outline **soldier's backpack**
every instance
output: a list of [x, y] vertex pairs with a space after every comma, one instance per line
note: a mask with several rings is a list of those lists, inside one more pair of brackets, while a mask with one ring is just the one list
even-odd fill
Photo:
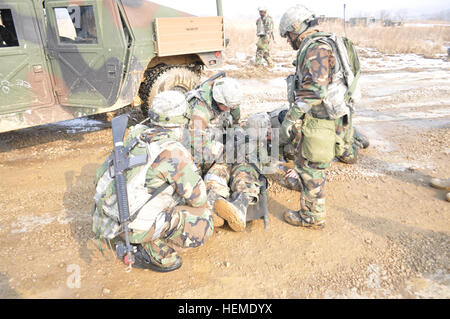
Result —
[[[172, 140], [159, 144], [155, 142], [149, 144], [141, 141], [131, 148], [129, 155], [134, 156], [143, 154], [147, 151], [148, 157], [147, 163], [132, 168], [126, 171], [127, 186], [129, 201], [130, 216], [132, 221], [131, 225], [138, 222], [143, 230], [151, 224], [156, 217], [156, 213], [164, 208], [158, 206], [175, 206], [176, 202], [172, 197], [174, 190], [169, 184], [164, 184], [151, 196], [145, 186], [145, 180], [147, 171], [157, 157], [167, 145], [178, 142]], [[110, 172], [111, 164], [108, 157], [103, 164], [97, 170], [95, 180], [96, 192], [94, 196], [93, 217], [93, 224], [92, 229], [97, 238], [103, 239], [112, 239], [122, 232], [119, 220], [119, 214], [116, 197], [114, 180]], [[136, 125], [129, 133], [127, 138], [124, 142], [125, 147], [131, 144], [136, 138], [150, 128], [143, 125]], [[157, 202], [152, 200], [157, 196], [163, 198]], [[143, 221], [138, 218], [141, 214], [146, 214]]]
[[306, 55], [308, 49], [313, 43], [320, 42], [328, 44], [331, 47], [338, 62], [334, 69], [332, 80], [328, 87], [327, 96], [323, 102], [331, 119], [334, 119], [348, 113], [349, 108], [353, 113], [355, 104], [360, 100], [361, 96], [359, 81], [361, 71], [359, 58], [356, 50], [353, 44], [348, 38], [334, 35], [330, 33], [319, 32], [311, 35], [303, 41], [298, 53], [297, 64], [302, 63]]

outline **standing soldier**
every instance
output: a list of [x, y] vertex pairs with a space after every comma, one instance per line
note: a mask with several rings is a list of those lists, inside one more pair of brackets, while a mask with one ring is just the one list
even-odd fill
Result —
[[352, 163], [356, 161], [358, 148], [353, 142], [353, 129], [351, 123], [354, 99], [358, 95], [354, 85], [349, 85], [348, 74], [348, 63], [343, 60], [343, 56], [349, 55], [336, 47], [342, 47], [334, 34], [320, 32], [317, 28], [317, 20], [314, 13], [302, 5], [297, 5], [287, 10], [280, 20], [279, 32], [282, 37], [287, 37], [288, 42], [294, 50], [298, 50], [295, 75], [288, 76], [288, 97], [290, 101], [290, 107], [281, 126], [280, 135], [280, 141], [288, 140], [293, 136], [300, 136], [296, 152], [295, 170], [298, 174], [302, 188], [299, 211], [289, 211], [285, 213], [284, 218], [288, 223], [297, 226], [316, 228], [323, 228], [325, 224], [325, 195], [324, 190], [326, 179], [325, 170], [329, 168], [334, 157], [338, 157], [343, 162]]
[[270, 44], [274, 38], [273, 33], [273, 21], [271, 17], [267, 15], [267, 7], [260, 7], [258, 8], [260, 16], [256, 21], [257, 31], [257, 36], [258, 38], [256, 46], [257, 48], [256, 52], [255, 65], [257, 67], [261, 66], [263, 57], [267, 63], [269, 68], [273, 68], [273, 63], [272, 59], [270, 55]]
[[[128, 137], [124, 144], [125, 148], [130, 148], [130, 158], [145, 153], [149, 155], [146, 164], [129, 169], [126, 174], [130, 210], [129, 237], [131, 243], [136, 247], [134, 268], [146, 268], [161, 272], [177, 270], [182, 264], [181, 258], [172, 247], [191, 248], [201, 246], [213, 234], [213, 221], [211, 212], [206, 205], [207, 196], [205, 184], [198, 172], [189, 151], [180, 143], [188, 120], [189, 112], [188, 106], [183, 94], [175, 91], [165, 91], [155, 96], [149, 115], [152, 126], [138, 125], [128, 132]], [[97, 171], [95, 205], [93, 216], [93, 230], [97, 237], [121, 241], [121, 226], [118, 221], [117, 198], [113, 181], [110, 175], [109, 160], [104, 163]], [[130, 147], [134, 140], [136, 147]]]

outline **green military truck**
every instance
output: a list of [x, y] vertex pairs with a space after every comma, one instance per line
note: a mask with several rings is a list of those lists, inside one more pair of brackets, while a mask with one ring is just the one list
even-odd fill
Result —
[[207, 17], [198, 17], [145, 0], [1, 0], [0, 5], [0, 132], [60, 121], [93, 114], [113, 111], [128, 105], [146, 108], [158, 92], [170, 89], [188, 91], [198, 84], [203, 67], [220, 66], [225, 43], [221, 1], [217, 0], [217, 16]]

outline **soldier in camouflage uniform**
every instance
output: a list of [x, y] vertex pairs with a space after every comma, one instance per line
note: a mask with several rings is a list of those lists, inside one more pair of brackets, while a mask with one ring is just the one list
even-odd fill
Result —
[[[136, 183], [133, 177], [134, 169], [127, 172], [127, 184], [130, 207], [130, 214], [134, 213], [134, 204], [142, 200], [139, 192], [153, 196], [145, 205], [138, 209], [129, 225], [130, 231], [130, 242], [137, 246], [133, 267], [140, 268], [147, 268], [162, 272], [172, 271], [181, 267], [182, 262], [181, 258], [172, 246], [185, 248], [202, 246], [213, 233], [213, 221], [211, 212], [206, 205], [207, 197], [205, 184], [198, 172], [190, 153], [180, 142], [184, 133], [189, 114], [189, 109], [183, 94], [175, 91], [165, 91], [155, 96], [149, 116], [152, 126], [139, 125], [129, 132], [129, 136], [138, 137], [140, 145], [147, 149], [150, 158], [145, 167], [141, 168], [142, 178]], [[107, 218], [109, 212], [116, 204], [113, 187], [109, 193], [102, 188], [105, 179], [110, 180], [105, 164], [97, 172], [97, 182], [96, 207], [94, 214], [93, 230], [97, 234], [101, 234], [105, 238], [111, 239], [117, 232], [112, 230], [119, 228], [115, 221]], [[124, 142], [125, 146], [129, 143], [130, 137]]]
[[257, 35], [258, 39], [256, 44], [257, 50], [256, 49], [255, 66], [262, 66], [262, 59], [264, 58], [270, 68], [273, 67], [273, 63], [272, 59], [270, 55], [270, 45], [273, 39], [273, 21], [271, 17], [267, 15], [267, 9], [264, 7], [259, 7], [259, 11], [260, 17], [256, 20], [257, 31]]
[[229, 155], [228, 147], [232, 147], [231, 151], [233, 160], [230, 161], [228, 157], [226, 163], [215, 163], [204, 177], [207, 189], [209, 204], [215, 214], [214, 217], [215, 227], [221, 227], [225, 220], [234, 231], [244, 231], [246, 226], [247, 212], [249, 205], [254, 205], [258, 203], [261, 188], [264, 178], [261, 174], [263, 165], [269, 162], [266, 142], [270, 127], [270, 117], [265, 113], [257, 113], [252, 115], [248, 118], [244, 129], [235, 127], [232, 136], [227, 136], [227, 155]]
[[[331, 117], [325, 105], [325, 99], [328, 103], [332, 98], [328, 93], [334, 70], [340, 66], [331, 46], [323, 41], [314, 41], [314, 36], [319, 33], [314, 13], [302, 5], [298, 5], [287, 10], [280, 20], [280, 36], [286, 37], [293, 49], [298, 51], [297, 59], [294, 63], [296, 67], [295, 82], [291, 84], [293, 95], [290, 108], [285, 117], [280, 130], [280, 143], [294, 139], [297, 157], [295, 161], [295, 170], [300, 179], [302, 188], [299, 211], [289, 211], [285, 213], [284, 218], [291, 225], [315, 228], [323, 228], [325, 224], [325, 193], [326, 171], [330, 166], [335, 155], [343, 162], [352, 163], [356, 161], [358, 148], [353, 145], [353, 130], [351, 124], [351, 113], [348, 107], [345, 114], [336, 118]], [[292, 172], [292, 176], [297, 175]]]
[[[290, 139], [281, 141], [280, 140], [279, 149], [281, 157], [279, 158], [287, 161], [294, 161], [299, 156], [298, 151], [300, 151], [299, 147], [299, 143], [301, 139], [301, 121], [297, 121], [296, 124], [295, 135], [291, 133]], [[287, 188], [294, 190], [301, 191], [301, 187], [299, 177], [295, 170], [296, 169], [289, 169], [283, 165], [278, 166], [284, 171], [285, 175], [282, 181]], [[282, 107], [267, 113], [270, 116], [272, 129], [280, 129], [281, 126], [288, 110], [286, 107]], [[353, 129], [354, 132], [353, 141], [355, 149], [365, 149], [369, 147], [370, 143], [368, 137], [362, 133], [355, 127]], [[348, 161], [348, 158], [339, 156], [336, 159], [347, 164], [353, 164], [355, 161]]]
[[190, 143], [195, 162], [200, 169], [202, 177], [206, 173], [211, 166], [222, 154], [224, 148], [223, 143], [223, 136], [225, 129], [239, 122], [240, 116], [240, 104], [242, 93], [240, 88], [236, 80], [229, 78], [222, 78], [214, 81], [204, 83], [200, 88], [191, 91], [187, 93], [187, 98], [191, 111], [191, 117], [188, 126], [190, 138]]

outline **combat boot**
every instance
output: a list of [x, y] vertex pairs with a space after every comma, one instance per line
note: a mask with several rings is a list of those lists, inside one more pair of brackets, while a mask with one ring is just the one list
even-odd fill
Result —
[[450, 191], [450, 178], [446, 179], [442, 179], [434, 178], [430, 180], [430, 186], [434, 187], [435, 188]]
[[298, 178], [290, 177], [286, 177], [288, 178], [284, 178], [283, 181], [284, 184], [288, 189], [300, 192], [302, 191], [302, 187], [299, 179]]
[[300, 211], [296, 211], [290, 210], [284, 214], [284, 218], [286, 222], [292, 225], [314, 229], [323, 229], [325, 225], [325, 221], [316, 222], [310, 217], [306, 215]]
[[363, 134], [357, 130], [355, 127], [354, 130], [354, 145], [355, 145], [361, 149], [365, 149], [369, 147], [370, 143], [368, 137]]
[[289, 189], [301, 192], [302, 191], [302, 187], [300, 179], [297, 173], [293, 169], [289, 169], [285, 175], [282, 180], [282, 184]]
[[177, 252], [167, 245], [164, 241], [160, 239], [156, 239], [156, 240], [142, 244], [137, 246], [137, 251], [134, 255], [135, 259], [133, 266], [134, 268], [147, 269], [151, 269], [158, 272], [168, 272], [173, 271], [181, 267], [182, 263], [182, 259], [177, 253]]
[[222, 198], [223, 198], [215, 192], [211, 190], [209, 190], [207, 196], [207, 201], [208, 207], [212, 213], [213, 220], [214, 224], [214, 228], [218, 227], [222, 227], [224, 224], [224, 219], [219, 216], [216, 211], [214, 207], [214, 204], [217, 199]]
[[239, 232], [244, 231], [246, 226], [246, 220], [247, 210], [249, 203], [249, 199], [245, 193], [242, 192], [238, 193], [234, 193], [231, 200], [226, 200], [222, 198], [216, 200], [214, 206], [216, 211], [218, 215], [227, 221], [229, 225], [234, 231]]

